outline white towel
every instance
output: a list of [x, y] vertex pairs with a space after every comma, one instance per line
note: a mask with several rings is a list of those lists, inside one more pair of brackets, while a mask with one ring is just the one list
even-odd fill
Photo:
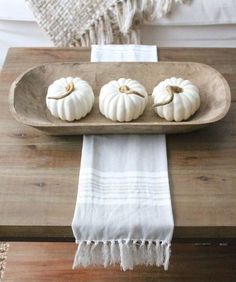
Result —
[[[101, 265], [105, 267], [118, 262], [123, 270], [131, 269], [139, 264], [163, 266], [167, 270], [170, 254], [170, 244], [174, 227], [169, 187], [165, 135], [101, 135], [99, 136], [84, 136], [80, 169], [78, 194], [72, 226], [78, 247], [74, 261], [74, 267], [93, 265]], [[100, 61], [101, 55], [104, 60], [114, 60], [118, 58], [127, 61], [131, 56], [140, 61], [157, 61], [156, 46], [122, 45], [104, 45], [92, 47], [92, 61]]]
[[157, 53], [157, 47], [153, 45], [118, 45], [113, 44], [109, 45], [92, 45], [91, 56], [91, 61], [94, 62], [122, 62], [120, 61], [129, 62], [155, 62], [158, 60]]

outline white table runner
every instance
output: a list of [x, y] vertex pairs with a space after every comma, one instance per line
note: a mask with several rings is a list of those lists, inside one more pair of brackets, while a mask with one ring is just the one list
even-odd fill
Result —
[[[105, 267], [118, 262], [123, 270], [132, 269], [136, 265], [142, 264], [162, 266], [167, 270], [170, 254], [170, 244], [173, 232], [173, 219], [169, 187], [165, 135], [102, 135], [100, 136], [84, 136], [80, 169], [78, 194], [72, 226], [78, 249], [75, 256], [74, 267], [103, 264]], [[105, 45], [92, 47], [92, 61], [111, 60], [127, 61], [131, 58], [141, 61], [157, 61], [156, 46], [118, 45]]]

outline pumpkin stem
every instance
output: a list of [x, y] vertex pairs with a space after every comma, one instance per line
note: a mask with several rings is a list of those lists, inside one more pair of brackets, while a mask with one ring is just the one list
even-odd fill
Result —
[[65, 93], [63, 95], [59, 96], [47, 97], [49, 99], [53, 99], [58, 100], [66, 97], [71, 94], [74, 90], [74, 86], [73, 82], [70, 82], [70, 83], [66, 85], [65, 89]]
[[170, 88], [170, 90], [174, 95], [175, 93], [178, 94], [183, 92], [183, 89], [182, 88], [178, 86], [173, 86], [171, 85], [166, 87]]
[[168, 85], [167, 87], [166, 85], [166, 90], [170, 95], [169, 99], [167, 101], [160, 103], [155, 104], [151, 107], [157, 107], [166, 105], [171, 103], [172, 102], [174, 98], [174, 94], [178, 94], [183, 92], [183, 89], [181, 87], [177, 86]]
[[140, 93], [139, 92], [130, 90], [130, 88], [126, 85], [122, 85], [124, 86], [120, 86], [119, 89], [120, 92], [123, 93], [128, 94], [126, 95], [132, 94], [136, 95], [142, 98], [144, 98], [144, 96]]
[[119, 91], [122, 93], [128, 93], [130, 89], [127, 85], [123, 85], [119, 87]]

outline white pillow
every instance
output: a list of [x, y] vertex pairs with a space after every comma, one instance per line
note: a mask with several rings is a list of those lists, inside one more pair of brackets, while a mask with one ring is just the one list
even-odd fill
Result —
[[157, 19], [149, 25], [166, 25], [170, 26], [183, 25], [204, 25], [227, 24], [236, 24], [236, 0], [192, 0], [189, 5], [184, 5], [176, 4], [171, 13], [168, 17]]
[[[0, 20], [7, 20], [26, 21], [35, 21], [32, 13], [25, 2], [25, 0], [0, 0]], [[52, 0], [48, 0], [50, 1]]]

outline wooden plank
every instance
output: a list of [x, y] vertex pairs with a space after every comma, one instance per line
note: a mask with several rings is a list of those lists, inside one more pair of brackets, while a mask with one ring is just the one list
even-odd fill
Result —
[[[40, 240], [63, 241], [74, 240], [70, 227], [73, 214], [77, 189], [78, 175], [82, 142], [82, 137], [74, 136], [55, 137], [46, 135], [34, 129], [17, 123], [10, 114], [8, 106], [8, 93], [11, 82], [23, 71], [32, 66], [49, 62], [74, 61], [85, 61], [89, 59], [89, 50], [44, 48], [12, 48], [9, 52], [0, 77], [0, 210], [0, 238], [12, 240]], [[230, 111], [224, 119], [216, 124], [196, 132], [183, 135], [173, 135], [167, 137], [170, 185], [175, 223], [174, 241], [236, 240], [236, 130], [235, 126], [236, 104], [233, 102]], [[236, 49], [178, 49], [160, 48], [159, 53], [160, 60], [191, 61], [208, 63], [223, 73], [227, 78], [231, 88], [233, 101], [236, 96]]]
[[98, 282], [111, 281], [133, 281], [137, 282], [152, 281], [203, 281], [236, 281], [236, 271], [235, 267], [236, 261], [236, 245], [228, 246], [206, 246], [186, 244], [173, 244], [172, 249], [172, 254], [168, 271], [164, 271], [162, 268], [152, 267], [137, 267], [132, 271], [121, 272], [118, 266], [105, 269], [101, 267], [94, 267], [71, 270], [72, 266], [75, 249], [75, 244], [67, 243], [10, 243], [4, 279], [5, 282], [16, 281], [20, 282], [35, 281], [87, 281], [85, 282], [94, 281]]

